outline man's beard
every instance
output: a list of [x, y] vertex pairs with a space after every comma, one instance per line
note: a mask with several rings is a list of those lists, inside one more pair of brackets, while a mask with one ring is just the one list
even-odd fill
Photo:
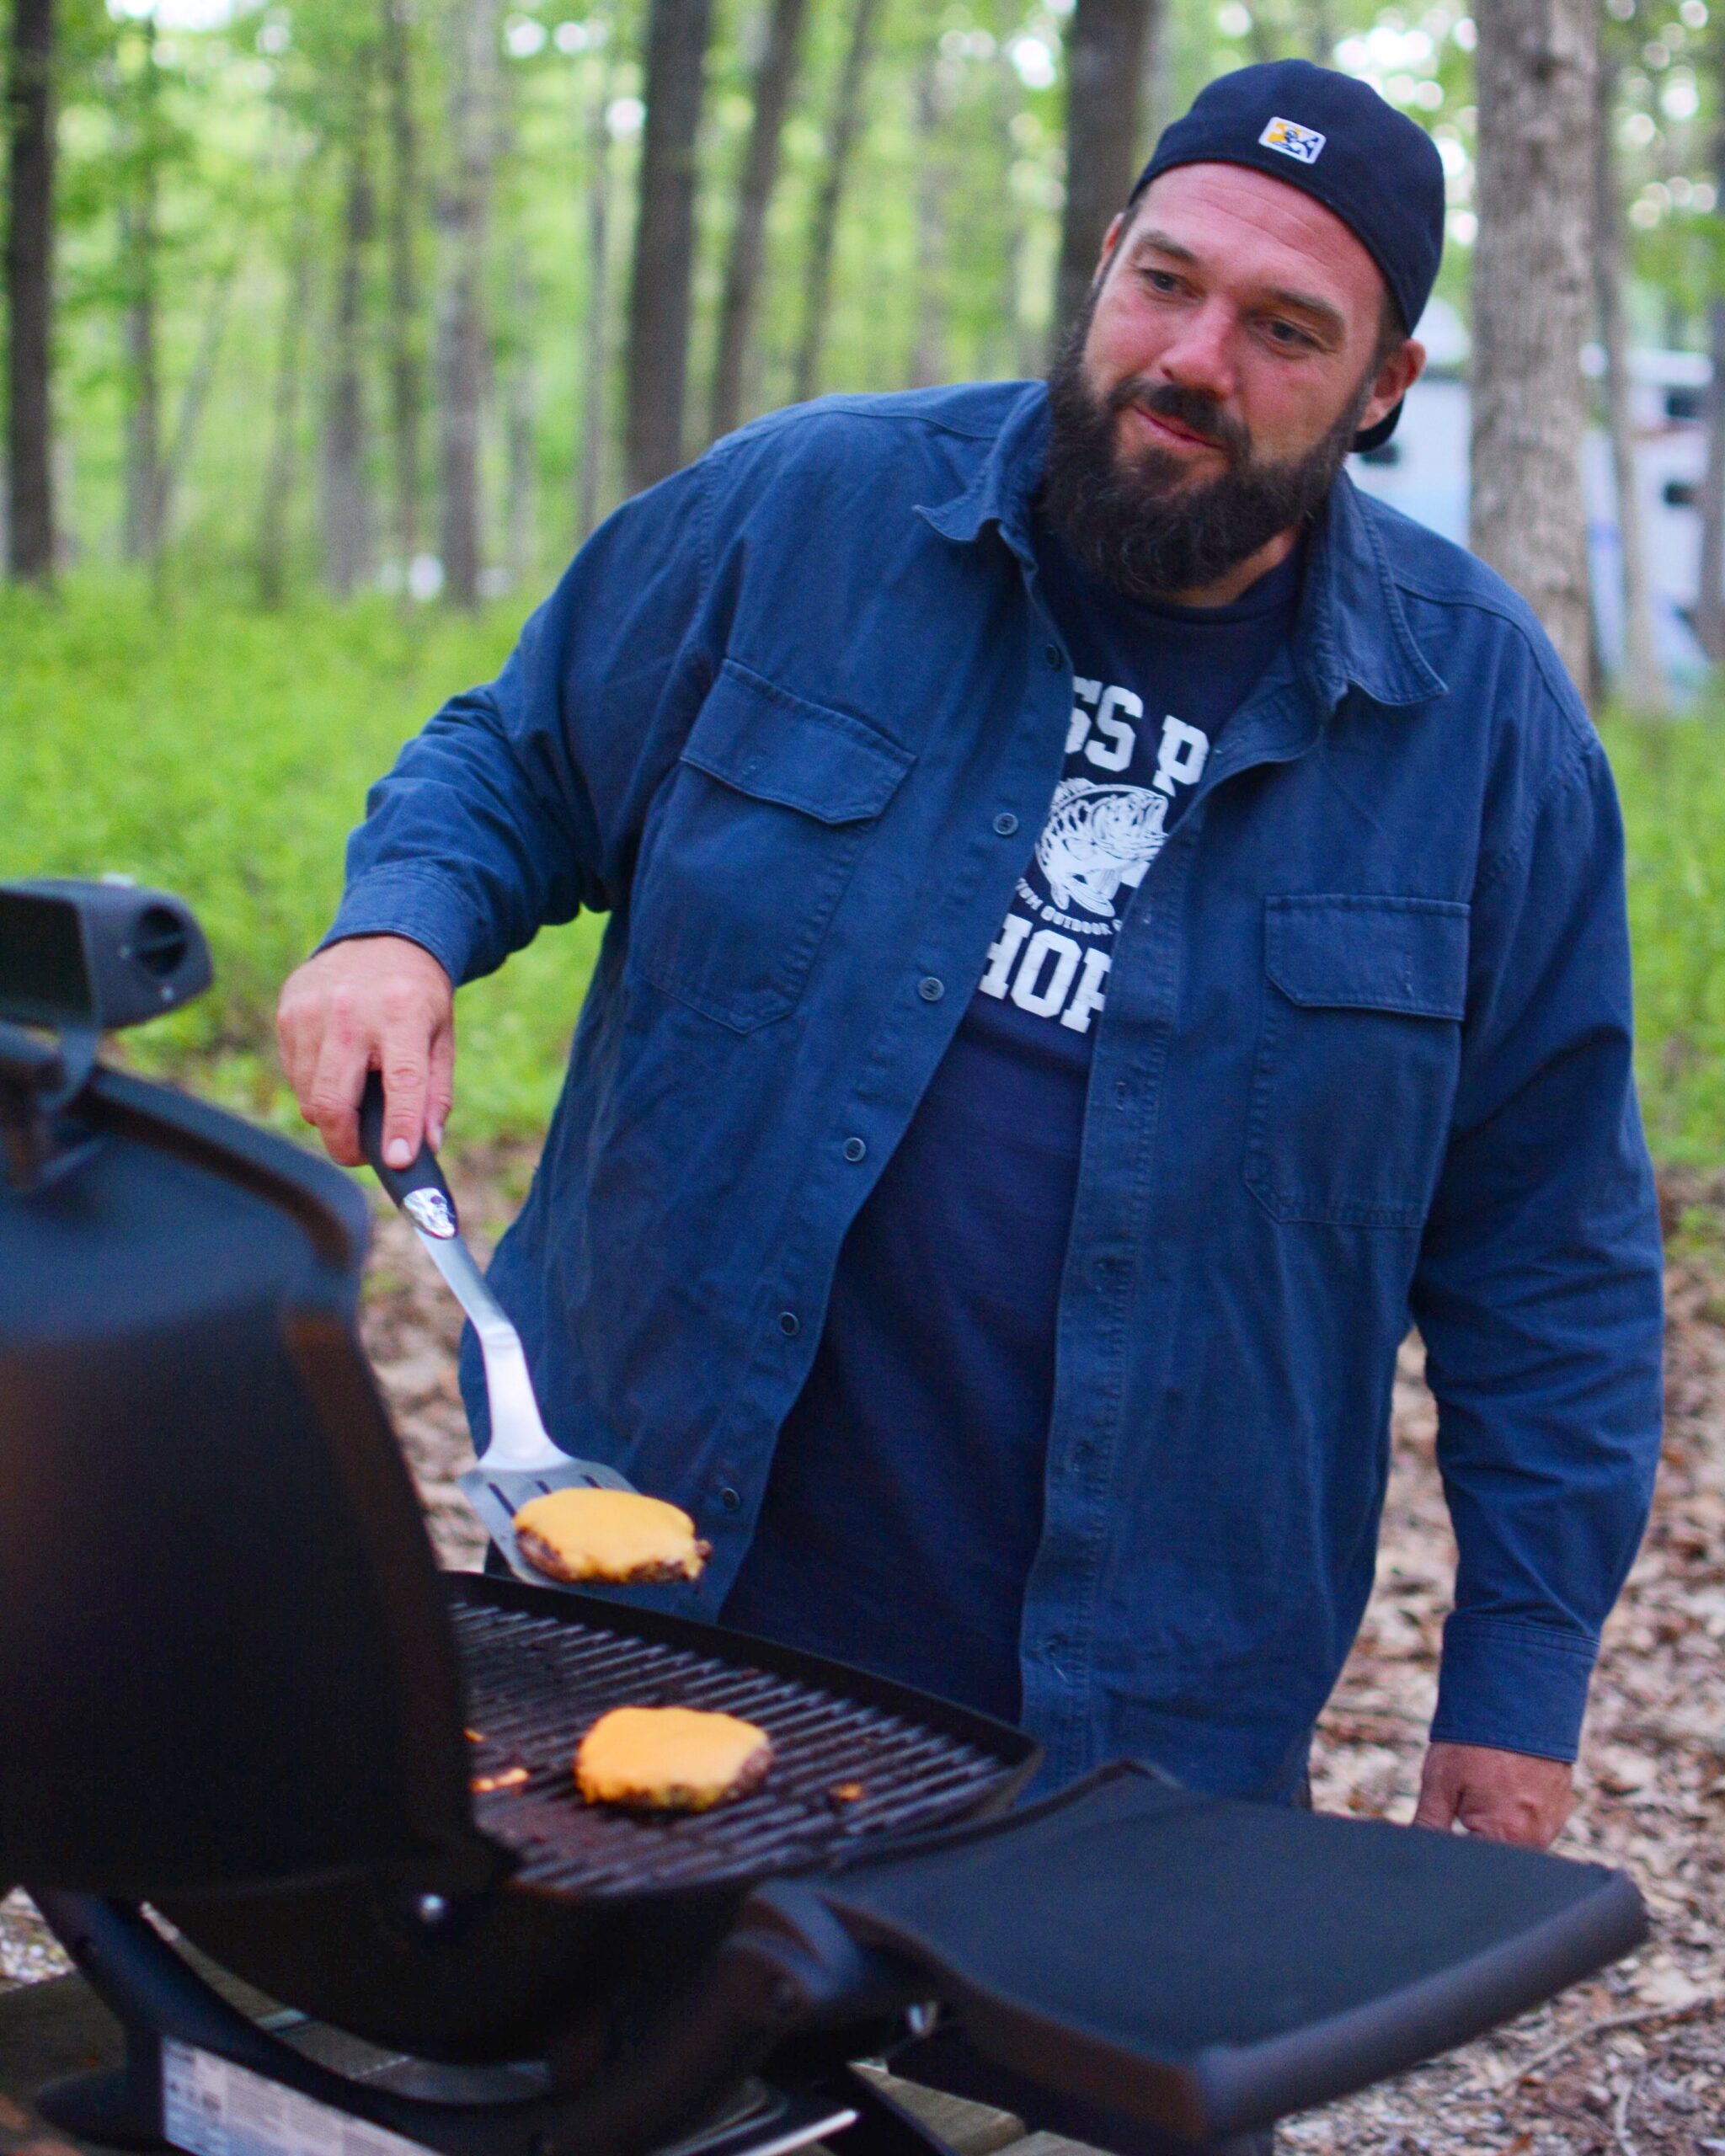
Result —
[[[1205, 588], [1238, 566], [1279, 534], [1311, 520], [1322, 508], [1354, 440], [1376, 371], [1370, 371], [1330, 430], [1304, 456], [1280, 464], [1257, 460], [1247, 430], [1205, 392], [1130, 376], [1099, 398], [1085, 380], [1082, 359], [1094, 303], [1093, 294], [1068, 335], [1049, 377], [1051, 426], [1039, 505], [1079, 561], [1103, 582], [1139, 602]], [[1135, 403], [1195, 430], [1220, 447], [1228, 467], [1207, 483], [1186, 483], [1187, 459], [1156, 446], [1124, 452], [1116, 444], [1116, 422], [1122, 408]]]

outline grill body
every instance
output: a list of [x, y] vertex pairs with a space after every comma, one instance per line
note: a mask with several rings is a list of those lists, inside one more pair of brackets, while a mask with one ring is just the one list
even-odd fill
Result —
[[[832, 1868], [919, 1833], [1001, 1810], [1034, 1769], [1038, 1749], [1022, 1732], [896, 1684], [718, 1627], [508, 1580], [455, 1574], [444, 1583], [465, 1686], [473, 1781], [475, 1818], [494, 1855], [493, 1876], [471, 1894], [444, 1897], [428, 1922], [423, 1892], [388, 1870], [249, 1892], [168, 1898], [163, 1912], [200, 1946], [260, 1988], [373, 2041], [464, 2062], [514, 2057], [555, 2041], [606, 2048], [700, 1980], [750, 1891], [764, 1881]], [[739, 1714], [764, 1727], [775, 1742], [774, 1771], [750, 1797], [703, 1814], [643, 1816], [583, 1804], [570, 1772], [575, 1744], [597, 1716], [620, 1704], [688, 1705]]]
[[[1040, 2085], [1201, 2139], [1265, 2122], [1463, 2041], [1638, 1943], [1639, 1899], [1621, 1877], [1516, 1850], [1172, 1793], [1145, 1769], [1119, 1765], [1031, 1810], [991, 1820], [1035, 1764], [1028, 1738], [908, 1689], [715, 1627], [510, 1582], [441, 1578], [354, 1326], [363, 1209], [334, 1168], [193, 1102], [98, 1070], [39, 1174], [0, 1185], [0, 1873], [28, 1886], [133, 2036], [122, 2100], [72, 2093], [55, 2116], [79, 2132], [148, 2146], [159, 2125], [160, 2035], [204, 2047], [457, 2156], [628, 2156], [684, 2135], [750, 2072], [838, 2045], [872, 2050], [889, 2011], [932, 1997], [957, 2008], [980, 2047]], [[636, 1819], [581, 1806], [568, 1777], [579, 1737], [607, 1706], [649, 1700], [740, 1710], [773, 1734], [779, 1763], [759, 1792], [694, 1818]], [[133, 1907], [147, 1898], [238, 1976], [361, 2037], [451, 2061], [541, 2056], [551, 2094], [522, 2116], [457, 2117], [323, 2075], [215, 1999]]]

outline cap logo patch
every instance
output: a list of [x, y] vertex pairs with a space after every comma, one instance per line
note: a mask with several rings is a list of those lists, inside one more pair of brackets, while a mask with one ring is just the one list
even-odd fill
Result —
[[1316, 163], [1327, 140], [1324, 134], [1278, 116], [1270, 120], [1258, 138], [1258, 142], [1307, 165]]

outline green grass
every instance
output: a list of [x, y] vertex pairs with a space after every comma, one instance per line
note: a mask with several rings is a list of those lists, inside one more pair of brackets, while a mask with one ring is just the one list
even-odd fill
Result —
[[[313, 599], [273, 616], [211, 595], [155, 610], [141, 587], [83, 577], [54, 602], [0, 592], [0, 874], [126, 873], [181, 893], [199, 912], [216, 954], [216, 990], [175, 1019], [129, 1038], [130, 1059], [290, 1130], [301, 1128], [273, 1059], [271, 1014], [280, 981], [328, 925], [339, 889], [343, 836], [361, 813], [365, 787], [446, 694], [494, 674], [510, 643], [521, 608], [511, 601], [471, 621], [372, 601], [339, 609]], [[1641, 1080], [1649, 1134], [1662, 1160], [1725, 1166], [1725, 706], [1668, 723], [1608, 717], [1603, 728], [1623, 797], [1629, 839], [1631, 912], [1637, 954]], [[455, 1144], [535, 1135], [549, 1116], [600, 928], [587, 919], [543, 935], [499, 974], [462, 991]]]
[[[0, 877], [122, 872], [180, 894], [194, 906], [211, 941], [216, 988], [174, 1019], [127, 1038], [127, 1059], [291, 1130], [303, 1129], [274, 1060], [272, 1014], [280, 983], [327, 927], [339, 892], [344, 835], [361, 814], [366, 787], [446, 694], [494, 675], [510, 644], [521, 609], [512, 605], [467, 621], [427, 610], [404, 616], [383, 600], [340, 609], [315, 600], [271, 616], [214, 600], [155, 611], [142, 590], [117, 581], [72, 579], [57, 601], [0, 593]], [[458, 1003], [458, 1103], [451, 1139], [462, 1145], [535, 1133], [548, 1118], [601, 924], [587, 919], [542, 936], [502, 973], [464, 990]]]

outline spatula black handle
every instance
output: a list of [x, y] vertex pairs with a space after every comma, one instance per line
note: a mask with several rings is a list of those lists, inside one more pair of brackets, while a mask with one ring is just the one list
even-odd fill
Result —
[[360, 1139], [364, 1155], [393, 1201], [405, 1211], [407, 1198], [417, 1192], [428, 1191], [439, 1194], [446, 1207], [450, 1221], [459, 1226], [455, 1203], [434, 1151], [422, 1140], [418, 1155], [408, 1168], [400, 1171], [387, 1166], [383, 1157], [384, 1091], [381, 1074], [374, 1069], [368, 1072], [359, 1111]]

